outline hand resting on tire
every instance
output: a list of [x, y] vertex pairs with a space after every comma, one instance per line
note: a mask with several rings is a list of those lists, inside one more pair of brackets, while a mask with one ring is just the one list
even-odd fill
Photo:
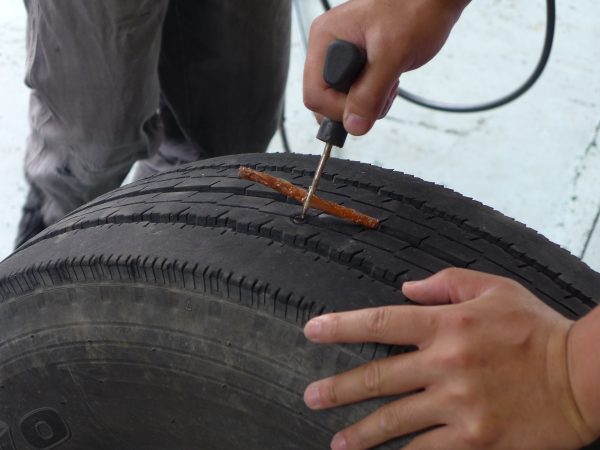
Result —
[[388, 404], [333, 436], [331, 446], [335, 450], [366, 449], [402, 435], [421, 431], [406, 448], [413, 449], [575, 449], [592, 442], [600, 433], [600, 405], [597, 381], [600, 377], [600, 360], [594, 344], [600, 335], [600, 315], [597, 309], [575, 323], [557, 313], [516, 282], [505, 278], [462, 269], [447, 269], [425, 280], [405, 283], [402, 293], [420, 305], [392, 306], [329, 314], [312, 319], [305, 327], [305, 337], [316, 343], [341, 343], [374, 342], [416, 346], [418, 350], [371, 362], [348, 372], [315, 382], [308, 386], [304, 395], [306, 404], [313, 409], [326, 409], [375, 397], [409, 394]]

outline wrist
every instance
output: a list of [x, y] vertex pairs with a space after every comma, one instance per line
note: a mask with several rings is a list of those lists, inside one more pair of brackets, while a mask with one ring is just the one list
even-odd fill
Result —
[[567, 341], [567, 359], [568, 373], [575, 403], [587, 428], [592, 435], [592, 440], [600, 436], [600, 389], [598, 383], [600, 379], [600, 353], [598, 349], [598, 342], [600, 342], [600, 308], [596, 308], [573, 325], [569, 333]]

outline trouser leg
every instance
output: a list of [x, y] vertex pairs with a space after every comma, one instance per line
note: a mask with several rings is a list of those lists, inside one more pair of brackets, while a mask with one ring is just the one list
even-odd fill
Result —
[[195, 161], [201, 158], [198, 151], [189, 143], [183, 134], [170, 108], [161, 100], [160, 113], [160, 117], [162, 128], [163, 139], [157, 152], [149, 158], [139, 161], [134, 172], [133, 179], [138, 180], [172, 168], [180, 165]]
[[28, 0], [26, 4], [28, 11], [27, 67], [26, 82], [31, 89], [30, 106], [31, 132], [27, 143], [25, 168], [27, 180], [41, 193], [44, 224], [49, 225], [80, 205], [119, 185], [135, 160], [152, 155], [161, 139], [157, 112], [160, 91], [157, 68], [160, 51], [162, 25], [169, 0], [112, 0], [92, 1], [70, 0]]
[[290, 0], [171, 0], [163, 28], [163, 42], [159, 66], [159, 73], [163, 98], [185, 138], [195, 152], [195, 159], [246, 152], [264, 152], [277, 128], [281, 114], [289, 61], [291, 13]]

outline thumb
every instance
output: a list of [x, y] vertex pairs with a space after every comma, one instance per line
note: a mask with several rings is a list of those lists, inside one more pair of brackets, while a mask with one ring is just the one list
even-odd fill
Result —
[[409, 282], [405, 282], [402, 287], [403, 294], [408, 298], [418, 303], [429, 305], [436, 305], [452, 303], [462, 303], [479, 297], [487, 291], [496, 287], [506, 279], [501, 277], [465, 269], [452, 268], [441, 271], [425, 280]]

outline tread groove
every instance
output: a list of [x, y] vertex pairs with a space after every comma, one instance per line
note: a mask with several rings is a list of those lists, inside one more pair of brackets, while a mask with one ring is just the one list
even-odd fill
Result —
[[[576, 289], [568, 282], [560, 278], [560, 274], [547, 266], [539, 263], [523, 252], [516, 251], [511, 248], [512, 244], [504, 241], [501, 237], [497, 237], [470, 224], [468, 219], [462, 218], [441, 210], [435, 206], [423, 201], [391, 191], [382, 186], [344, 178], [338, 175], [327, 174], [323, 177], [332, 181], [337, 181], [373, 192], [380, 196], [386, 196], [389, 201], [397, 200], [452, 224], [474, 235], [473, 240], [481, 239], [504, 250], [511, 256], [534, 268], [543, 275], [553, 281], [569, 294], [577, 298], [588, 307], [594, 307], [595, 303], [590, 296], [584, 294]], [[176, 188], [167, 189], [163, 187], [155, 190], [149, 189], [123, 195], [112, 195], [107, 198], [101, 197], [97, 202], [93, 202], [87, 206], [92, 207], [104, 203], [150, 193], [159, 194], [170, 192], [179, 192]], [[245, 164], [256, 169], [269, 170], [290, 173], [294, 173], [299, 176], [311, 176], [315, 171], [285, 166], [273, 165], [269, 166], [261, 163]], [[217, 174], [223, 174], [229, 170], [238, 168], [241, 164], [212, 164], [196, 167], [187, 167], [186, 174], [209, 169], [218, 169]], [[217, 221], [228, 211], [226, 211], [211, 219]], [[81, 229], [78, 222], [71, 224], [72, 228]], [[52, 234], [45, 234], [39, 240], [51, 238]], [[413, 241], [413, 245], [417, 248], [421, 241]], [[24, 246], [20, 250], [38, 241], [34, 240]], [[278, 194], [273, 200], [281, 199], [282, 196]], [[115, 212], [111, 212], [106, 218], [112, 217]], [[73, 216], [80, 208], [66, 217]], [[61, 229], [57, 234], [67, 231], [66, 229]], [[248, 188], [243, 190], [248, 194]], [[447, 261], [452, 264], [457, 261]], [[254, 191], [253, 196], [258, 195]], [[94, 226], [88, 222], [88, 226]], [[210, 184], [207, 190], [210, 191]]]

